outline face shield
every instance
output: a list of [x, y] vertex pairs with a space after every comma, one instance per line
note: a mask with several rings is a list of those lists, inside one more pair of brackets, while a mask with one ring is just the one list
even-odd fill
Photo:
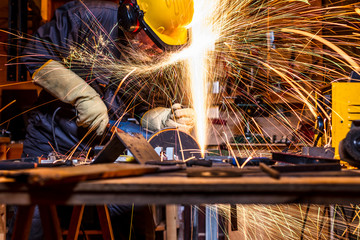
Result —
[[172, 51], [180, 49], [188, 44], [190, 39], [188, 26], [191, 22], [194, 10], [193, 7], [193, 0], [176, 0], [172, 1], [162, 0], [138, 0], [134, 2], [120, 2], [119, 13], [119, 23], [122, 28], [130, 32], [137, 32], [142, 28], [152, 41], [161, 49], [165, 51]]

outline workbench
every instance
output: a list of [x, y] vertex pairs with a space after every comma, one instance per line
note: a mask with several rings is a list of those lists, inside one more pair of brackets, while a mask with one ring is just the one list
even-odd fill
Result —
[[[210, 178], [206, 177], [188, 177], [184, 171], [145, 174], [141, 176], [85, 181], [58, 185], [40, 186], [33, 186], [17, 182], [11, 179], [0, 178], [0, 203], [19, 205], [23, 215], [28, 215], [28, 221], [31, 221], [31, 213], [33, 205], [39, 205], [47, 212], [51, 213], [57, 204], [74, 205], [83, 205], [126, 204], [130, 203], [141, 204], [214, 204], [218, 203], [237, 204], [274, 204], [289, 203], [344, 204], [360, 204], [360, 170], [343, 170], [339, 172], [301, 173], [282, 174], [280, 179], [275, 179], [265, 174], [246, 175], [239, 177]], [[24, 221], [20, 224], [24, 225], [29, 224]]]
[[230, 203], [247, 204], [251, 203], [268, 204], [293, 203], [309, 203], [328, 204], [332, 203], [345, 204], [351, 203], [356, 204], [360, 203], [360, 170], [342, 170], [343, 176], [339, 173], [333, 174], [325, 172], [309, 174], [282, 174], [281, 179], [274, 179], [268, 176], [252, 176], [213, 178], [188, 177], [182, 172], [158, 173], [141, 176], [98, 180], [39, 187], [16, 182], [11, 179], [0, 178], [0, 203], [21, 205], [38, 204], [64, 204], [68, 205], [87, 204], [106, 204], [111, 203], [122, 204], [126, 203], [149, 204], [196, 204], [205, 203], [209, 204], [218, 203]]

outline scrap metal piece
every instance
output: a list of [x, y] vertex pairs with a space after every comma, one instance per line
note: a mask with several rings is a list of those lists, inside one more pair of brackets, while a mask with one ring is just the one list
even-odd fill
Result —
[[146, 165], [150, 165], [167, 166], [184, 165], [185, 163], [184, 161], [180, 160], [166, 160], [162, 161], [148, 161], [147, 160]]
[[263, 163], [259, 163], [259, 167], [260, 169], [271, 177], [276, 179], [280, 179], [280, 172], [275, 169], [272, 168]]
[[273, 152], [272, 155], [272, 159], [276, 161], [289, 163], [296, 164], [303, 164], [322, 163], [335, 163], [340, 164], [340, 160], [335, 159], [331, 158], [316, 157], [303, 155], [294, 154], [277, 152]]
[[229, 168], [230, 169], [222, 168], [221, 169], [217, 168], [216, 169], [199, 167], [200, 168], [188, 169], [187, 170], [187, 177], [199, 177], [212, 178], [216, 177], [217, 178], [237, 177], [241, 177], [244, 175], [244, 171], [241, 169], [237, 169]]
[[282, 165], [272, 166], [271, 168], [276, 170], [281, 173], [301, 172], [311, 172], [330, 171], [341, 171], [341, 165], [338, 163], [321, 163], [317, 164], [307, 164], [287, 165]]
[[133, 134], [122, 132], [116, 131], [114, 135], [110, 141], [106, 144], [92, 163], [92, 164], [105, 163], [113, 163], [126, 149], [130, 151], [136, 161], [141, 164], [144, 164], [149, 161], [160, 161], [161, 159], [149, 142], [148, 143], [141, 133], [133, 133]]
[[329, 158], [334, 158], [334, 155], [335, 149], [331, 147], [327, 148], [323, 147], [308, 147], [304, 146], [302, 149], [302, 155], [306, 155], [311, 156]]
[[189, 167], [196, 166], [211, 167], [212, 165], [212, 161], [207, 160], [203, 159], [193, 159], [186, 161], [186, 166]]

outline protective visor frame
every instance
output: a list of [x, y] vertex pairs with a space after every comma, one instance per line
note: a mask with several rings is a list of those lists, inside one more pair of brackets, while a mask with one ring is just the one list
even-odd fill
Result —
[[167, 44], [161, 40], [159, 36], [157, 36], [157, 35], [145, 21], [144, 19], [144, 15], [143, 11], [139, 9], [138, 14], [138, 20], [140, 24], [140, 26], [150, 38], [158, 47], [164, 51], [176, 51], [181, 49], [189, 45], [190, 39], [190, 31], [191, 30], [187, 29], [187, 41], [185, 44], [179, 45], [171, 45]]

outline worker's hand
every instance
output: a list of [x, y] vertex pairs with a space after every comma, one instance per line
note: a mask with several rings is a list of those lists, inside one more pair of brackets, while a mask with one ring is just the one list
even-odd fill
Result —
[[157, 131], [167, 127], [179, 128], [177, 129], [190, 133], [194, 126], [195, 122], [194, 120], [195, 116], [194, 110], [190, 108], [182, 108], [180, 104], [175, 104], [170, 108], [166, 108], [160, 107], [152, 109], [145, 113], [141, 119], [141, 123], [142, 127], [146, 128], [153, 131]]
[[95, 130], [97, 135], [102, 135], [109, 121], [106, 107], [97, 92], [80, 77], [60, 63], [55, 61], [50, 60], [34, 73], [33, 78], [35, 83], [39, 85], [54, 96], [66, 103], [72, 104], [77, 109], [77, 123], [79, 126], [88, 127], [92, 130]]
[[194, 127], [195, 125], [195, 113], [194, 109], [190, 108], [182, 108], [181, 104], [175, 104], [171, 107], [172, 111], [172, 115], [171, 113], [170, 118], [166, 123], [166, 127], [175, 127], [179, 129], [188, 133], [190, 133]]
[[99, 135], [103, 134], [109, 121], [107, 109], [104, 103], [98, 95], [93, 97], [86, 97], [75, 103], [75, 107], [78, 113], [77, 116], [77, 126], [88, 127], [92, 130], [96, 129], [96, 134]]

